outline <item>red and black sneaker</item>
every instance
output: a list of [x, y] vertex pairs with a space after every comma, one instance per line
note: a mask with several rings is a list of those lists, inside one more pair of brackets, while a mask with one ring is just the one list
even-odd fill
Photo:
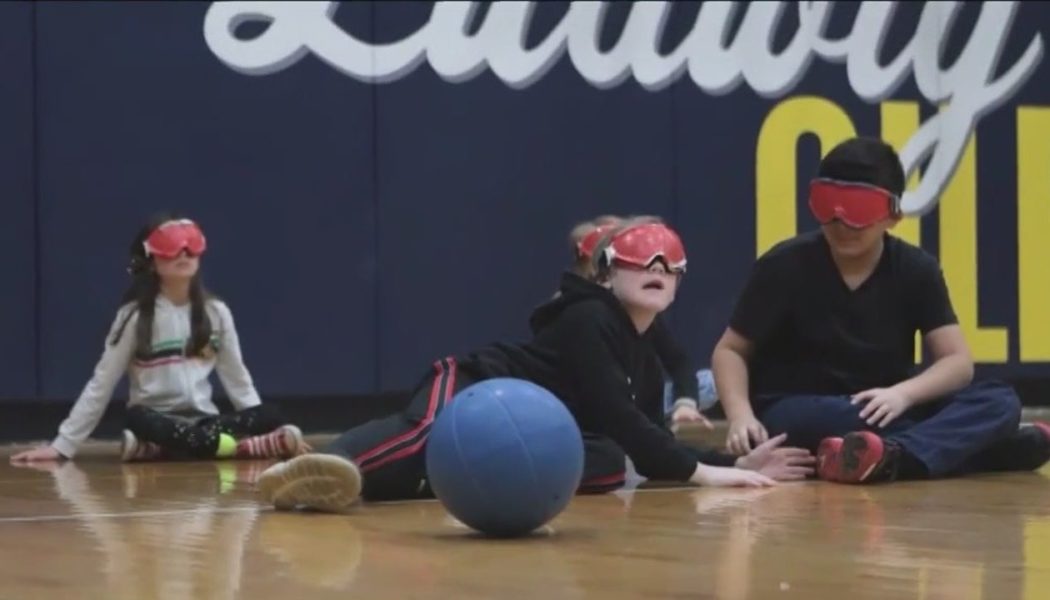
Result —
[[829, 437], [822, 440], [818, 448], [817, 457], [817, 475], [820, 479], [833, 482], [838, 481], [838, 476], [840, 469], [841, 452], [843, 441], [843, 437]]
[[876, 434], [868, 431], [852, 432], [842, 438], [826, 438], [819, 447], [817, 459], [819, 475], [821, 479], [843, 483], [870, 483], [892, 481], [896, 479], [900, 453], [900, 449], [897, 444], [884, 440]]
[[1042, 433], [1048, 443], [1050, 443], [1050, 423], [1039, 421], [1032, 423], [1033, 428], [1034, 427]]
[[1038, 421], [1020, 427], [1016, 433], [1007, 440], [1010, 447], [1009, 458], [1004, 461], [1007, 465], [1007, 470], [1038, 470], [1050, 460], [1050, 424]]
[[1032, 424], [1033, 428], [1042, 433], [1043, 439], [1042, 452], [1037, 452], [1035, 459], [1038, 464], [1035, 468], [1039, 468], [1046, 464], [1050, 459], [1050, 423], [1038, 421]]
[[1008, 436], [997, 441], [982, 451], [978, 457], [979, 470], [994, 472], [1029, 471], [1041, 469], [1050, 459], [1050, 424], [1043, 422], [1035, 422], [1020, 427]]

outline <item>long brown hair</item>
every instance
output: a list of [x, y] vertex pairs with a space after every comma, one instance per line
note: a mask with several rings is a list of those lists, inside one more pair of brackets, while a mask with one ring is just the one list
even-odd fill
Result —
[[[135, 355], [142, 357], [150, 354], [152, 347], [152, 336], [156, 299], [160, 291], [160, 279], [155, 269], [153, 259], [146, 255], [144, 242], [155, 229], [167, 221], [185, 218], [173, 213], [163, 213], [155, 216], [138, 232], [129, 248], [130, 261], [128, 269], [132, 279], [122, 298], [121, 304], [135, 303], [111, 340], [111, 345], [116, 345], [121, 338], [128, 322], [135, 313], [139, 314], [135, 334]], [[189, 291], [191, 306], [191, 334], [184, 349], [185, 356], [207, 356], [212, 334], [212, 325], [206, 311], [206, 303], [214, 296], [204, 288], [199, 270], [191, 280]]]

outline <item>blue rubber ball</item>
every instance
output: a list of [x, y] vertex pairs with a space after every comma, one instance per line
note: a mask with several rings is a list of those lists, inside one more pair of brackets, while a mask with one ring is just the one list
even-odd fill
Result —
[[572, 415], [558, 398], [542, 387], [521, 379], [497, 378], [474, 384], [460, 391], [435, 421], [427, 442], [426, 469], [431, 488], [449, 513], [468, 526], [490, 536], [511, 537], [524, 535], [547, 523], [565, 509], [581, 482], [584, 457], [582, 436]]

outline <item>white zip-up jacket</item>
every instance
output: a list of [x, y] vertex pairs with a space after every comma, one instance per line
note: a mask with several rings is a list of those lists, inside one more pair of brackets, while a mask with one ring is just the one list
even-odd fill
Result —
[[[129, 377], [129, 405], [142, 405], [161, 412], [176, 412], [189, 414], [214, 415], [220, 413], [213, 401], [209, 375], [215, 370], [234, 407], [241, 410], [262, 404], [250, 375], [243, 362], [238, 337], [231, 312], [224, 302], [214, 299], [207, 300], [206, 311], [212, 323], [214, 352], [205, 358], [184, 356], [184, 348], [191, 333], [190, 304], [177, 306], [161, 295], [156, 298], [151, 350], [149, 356], [135, 356], [135, 332], [139, 314], [132, 302], [119, 310], [105, 341], [105, 349], [92, 377], [81, 393], [69, 415], [60, 426], [58, 435], [51, 444], [62, 456], [73, 457], [80, 445], [95, 429], [111, 399], [116, 386], [126, 372]], [[117, 344], [110, 344], [114, 335], [128, 317], [129, 311], [133, 311]]]

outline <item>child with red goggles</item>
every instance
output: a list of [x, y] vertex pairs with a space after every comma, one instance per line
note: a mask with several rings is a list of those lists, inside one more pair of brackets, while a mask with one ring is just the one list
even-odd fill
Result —
[[[940, 477], [985, 470], [1028, 470], [1050, 460], [1050, 426], [1043, 424], [1019, 428], [1020, 404], [1014, 389], [998, 381], [973, 382], [973, 362], [954, 311], [940, 266], [930, 254], [887, 233], [901, 218], [899, 202], [906, 180], [897, 153], [881, 140], [855, 137], [833, 148], [821, 161], [818, 176], [810, 186], [810, 207], [821, 227], [776, 245], [757, 260], [712, 359], [719, 395], [730, 423], [726, 447], [739, 455], [774, 434], [786, 433], [792, 442], [818, 453], [818, 476], [828, 481], [860, 483]], [[918, 330], [933, 358], [926, 370], [915, 371], [913, 341]]]
[[[199, 259], [207, 247], [201, 228], [191, 220], [164, 215], [151, 221], [133, 240], [130, 252], [132, 281], [111, 328], [105, 350], [92, 376], [51, 444], [12, 456], [12, 463], [73, 458], [82, 442], [94, 431], [119, 380], [127, 373], [130, 383], [130, 399], [121, 453], [124, 461], [154, 459], [270, 458], [295, 456], [306, 448], [297, 427], [283, 424], [273, 407], [262, 404], [243, 361], [230, 307], [204, 290], [199, 278]], [[231, 414], [221, 414], [213, 401], [209, 376], [216, 371], [236, 411]]]
[[[693, 373], [692, 362], [685, 350], [675, 340], [662, 317], [658, 317], [652, 328], [652, 340], [663, 370], [671, 377], [665, 384], [662, 410], [669, 416], [673, 430], [686, 423], [698, 423], [710, 430], [713, 426], [700, 411], [710, 408], [717, 402], [712, 376], [709, 369], [702, 369]], [[626, 221], [662, 223], [661, 219], [653, 216], [631, 217], [604, 216], [578, 225], [570, 233], [570, 241], [573, 251], [573, 264], [571, 270], [563, 275], [563, 286], [571, 283], [575, 277], [593, 281], [597, 274], [595, 266], [594, 252], [602, 237]]]
[[521, 344], [497, 343], [465, 356], [443, 358], [417, 387], [406, 411], [370, 422], [343, 433], [323, 454], [308, 454], [271, 467], [260, 476], [257, 487], [265, 498], [279, 508], [302, 506], [329, 511], [344, 511], [362, 494], [369, 501], [433, 497], [426, 482], [425, 463], [426, 442], [431, 425], [458, 392], [479, 381], [513, 374], [548, 389], [566, 405], [584, 432], [585, 457], [580, 491], [601, 492], [618, 488], [624, 484], [626, 456], [630, 456], [639, 473], [649, 478], [718, 486], [766, 486], [778, 479], [802, 478], [812, 457], [802, 450], [778, 447], [784, 438], [772, 440], [746, 457], [738, 458], [709, 450], [701, 450], [681, 445], [664, 425], [662, 413], [649, 414], [641, 407], [659, 401], [662, 382], [648, 333], [655, 319], [671, 303], [686, 260], [680, 238], [666, 225], [626, 223], [603, 236], [595, 246], [595, 255], [600, 257], [595, 282], [578, 277], [563, 285], [559, 295], [536, 309], [531, 320], [533, 339]]
[[154, 256], [166, 259], [174, 259], [184, 252], [192, 257], [201, 256], [206, 249], [206, 239], [198, 225], [189, 219], [178, 219], [165, 222], [152, 231], [143, 243], [146, 256]]
[[818, 223], [825, 225], [837, 220], [852, 228], [859, 229], [869, 227], [888, 220], [900, 218], [900, 197], [880, 187], [860, 182], [851, 182], [825, 178], [818, 178], [811, 181], [809, 204], [811, 211]]

